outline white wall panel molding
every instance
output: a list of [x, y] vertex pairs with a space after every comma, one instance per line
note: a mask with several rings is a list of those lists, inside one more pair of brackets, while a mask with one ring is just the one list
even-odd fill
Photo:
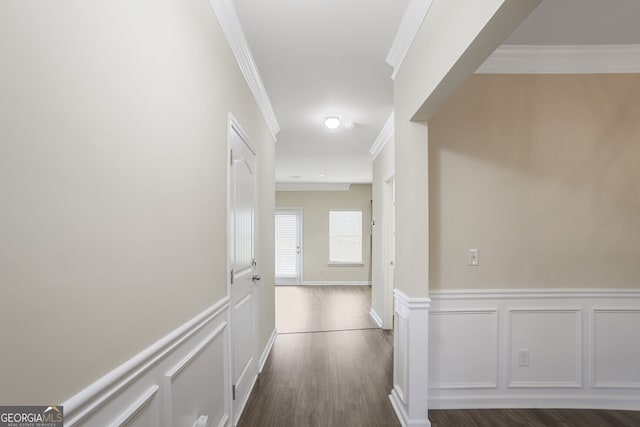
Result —
[[[211, 396], [210, 405], [216, 405], [207, 409], [202, 403], [202, 410], [218, 411], [219, 419], [214, 420], [214, 413], [208, 413], [215, 426], [221, 418], [228, 417], [230, 409], [230, 387], [225, 378], [229, 368], [228, 349], [228, 314], [229, 298], [225, 297], [189, 321], [167, 335], [63, 403], [65, 410], [65, 426], [81, 425], [86, 426], [122, 425], [134, 420], [151, 425], [171, 426], [170, 422], [165, 419], [168, 391], [164, 376], [188, 356], [193, 363], [183, 366], [185, 378], [195, 378], [204, 376], [200, 371], [214, 371], [224, 375], [216, 385], [220, 392]], [[207, 363], [203, 364], [195, 361], [199, 353], [207, 350]], [[199, 402], [196, 397], [180, 395], [183, 399]], [[192, 384], [185, 384], [185, 389], [191, 390]]]
[[499, 358], [498, 323], [498, 310], [494, 308], [471, 310], [433, 310], [429, 313], [430, 317], [429, 345], [429, 385], [431, 389], [455, 389], [498, 388], [498, 362]]
[[[430, 292], [431, 310], [429, 314], [429, 361], [430, 371], [429, 408], [436, 409], [534, 407], [565, 408], [594, 408], [640, 410], [640, 327], [640, 290], [579, 289], [499, 290], [459, 290]], [[528, 366], [519, 366], [521, 350], [528, 351]], [[497, 351], [493, 351], [492, 332], [497, 328]], [[497, 366], [497, 382], [489, 381], [493, 376], [492, 366]], [[464, 346], [475, 342], [474, 351]], [[474, 366], [466, 372], [461, 366]]]
[[[153, 422], [149, 425], [160, 425], [159, 413], [159, 409], [157, 404], [152, 407], [152, 404], [157, 402], [156, 397], [160, 386], [154, 385], [144, 393], [111, 424], [113, 427], [117, 427], [129, 425], [134, 425], [134, 422], [138, 419], [145, 418]], [[144, 411], [148, 411], [146, 415]]]
[[389, 52], [385, 61], [394, 68], [391, 78], [394, 79], [398, 72], [410, 48], [421, 25], [432, 3], [432, 0], [409, 0], [408, 4]]
[[[218, 414], [204, 414], [215, 419], [214, 415], [218, 415], [217, 420], [228, 420], [228, 414], [224, 412], [228, 404], [225, 398], [226, 380], [226, 374], [223, 363], [217, 365], [209, 363], [219, 355], [225, 353], [225, 346], [222, 333], [226, 330], [227, 322], [223, 322], [181, 360], [176, 364], [165, 374], [164, 389], [165, 404], [164, 409], [164, 422], [170, 421], [170, 425], [179, 425], [179, 422], [195, 410], [197, 411], [198, 396], [208, 396], [219, 403]], [[202, 355], [211, 347], [215, 339], [219, 346], [212, 351], [208, 351], [206, 360], [202, 360]], [[195, 366], [200, 360], [202, 368]]]
[[210, 0], [210, 3], [216, 15], [233, 53], [251, 92], [252, 93], [269, 129], [272, 136], [275, 141], [280, 128], [265, 88], [262, 79], [247, 41], [232, 0]]
[[392, 111], [389, 116], [384, 125], [370, 149], [369, 152], [373, 158], [373, 159], [377, 158], [378, 154], [383, 150], [387, 143], [391, 141], [394, 135], [394, 112]]
[[[591, 314], [591, 322], [592, 336], [590, 352], [592, 388], [621, 389], [640, 389], [640, 306], [632, 308], [594, 307]], [[630, 369], [621, 369], [620, 366], [632, 367]]]
[[258, 363], [258, 373], [261, 373], [263, 369], [267, 359], [270, 353], [277, 336], [277, 330], [274, 328], [270, 337], [262, 353]]
[[497, 48], [494, 52], [478, 69], [475, 73], [493, 73], [497, 74], [514, 73], [531, 74], [560, 73], [570, 74], [587, 73], [635, 73], [640, 72], [640, 44], [632, 45], [585, 45], [563, 46], [513, 45], [504, 45]]
[[429, 331], [428, 327], [430, 302], [429, 298], [411, 298], [396, 288], [394, 292], [395, 304], [394, 341], [394, 359], [393, 390], [389, 397], [402, 426], [430, 426], [430, 422], [426, 416], [428, 409], [428, 387], [424, 387], [428, 382], [428, 347]]
[[[507, 338], [509, 343], [507, 359], [508, 383], [507, 387], [512, 388], [578, 388], [582, 386], [582, 313], [580, 308], [542, 308], [530, 309], [509, 309]], [[527, 366], [519, 366], [517, 354], [521, 351], [526, 351], [528, 360]]]
[[617, 299], [640, 298], [640, 290], [628, 289], [614, 289], [610, 290], [594, 289], [574, 289], [566, 288], [564, 289], [527, 289], [517, 290], [497, 289], [475, 290], [458, 289], [454, 290], [438, 290], [430, 291], [429, 296], [434, 303], [438, 301], [465, 300], [494, 300], [507, 299], [511, 300], [518, 299], [532, 299], [541, 300], [550, 299], [554, 300], [561, 299], [595, 299], [599, 300], [608, 299]]

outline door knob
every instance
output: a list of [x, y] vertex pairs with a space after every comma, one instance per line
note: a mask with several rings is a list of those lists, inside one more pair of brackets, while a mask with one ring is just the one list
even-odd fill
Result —
[[254, 281], [258, 281], [260, 280], [260, 276], [258, 275], [253, 275], [252, 280], [252, 281], [256, 282]]

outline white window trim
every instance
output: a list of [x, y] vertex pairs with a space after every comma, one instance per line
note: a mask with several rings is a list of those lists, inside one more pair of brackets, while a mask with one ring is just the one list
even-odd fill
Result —
[[364, 220], [364, 213], [363, 209], [357, 208], [338, 208], [336, 209], [329, 209], [329, 233], [328, 237], [329, 241], [329, 259], [331, 257], [331, 212], [360, 212], [360, 227], [361, 225], [360, 234], [360, 261], [334, 261], [330, 259], [327, 264], [328, 266], [333, 267], [364, 267], [364, 234], [363, 230]]

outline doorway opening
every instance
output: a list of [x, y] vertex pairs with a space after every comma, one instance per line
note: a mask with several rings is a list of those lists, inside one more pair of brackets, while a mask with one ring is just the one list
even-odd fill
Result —
[[302, 285], [302, 208], [290, 208], [288, 209], [276, 209], [275, 215], [275, 285]]

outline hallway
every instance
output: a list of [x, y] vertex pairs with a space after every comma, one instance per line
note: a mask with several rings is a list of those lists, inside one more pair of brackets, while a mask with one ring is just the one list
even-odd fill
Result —
[[278, 336], [238, 425], [242, 427], [255, 426], [400, 426], [388, 398], [392, 385], [393, 336], [390, 332], [377, 329], [368, 314], [370, 288], [365, 286], [305, 286], [305, 287], [276, 287]]

